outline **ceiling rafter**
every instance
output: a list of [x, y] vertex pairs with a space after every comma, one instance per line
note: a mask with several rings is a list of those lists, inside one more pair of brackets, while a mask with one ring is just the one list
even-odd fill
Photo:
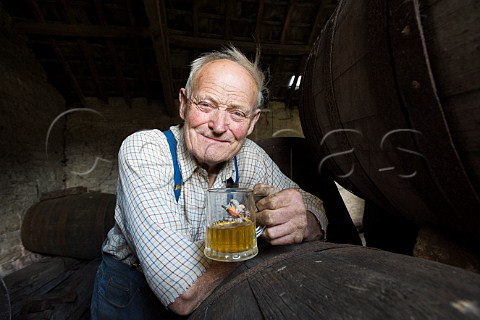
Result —
[[160, 0], [144, 0], [145, 10], [150, 22], [150, 28], [153, 45], [159, 71], [159, 74], [163, 91], [165, 106], [168, 114], [173, 117], [177, 115], [177, 112], [173, 96], [173, 82], [171, 74], [170, 61], [168, 46], [169, 42], [166, 30], [165, 19], [164, 1]]
[[59, 62], [67, 76], [73, 88], [73, 89], [79, 100], [79, 103], [84, 106], [86, 105], [86, 99], [82, 90], [68, 63], [66, 61], [64, 57], [62, 52], [57, 44], [56, 40], [52, 39], [49, 39], [50, 44], [53, 49], [56, 58]]
[[[260, 65], [269, 72], [270, 100], [298, 103], [298, 91], [287, 88], [290, 76], [301, 74], [313, 43], [339, 0], [237, 0], [221, 1], [199, 0], [184, 1], [166, 0], [73, 0], [28, 0], [3, 2], [2, 7], [12, 18], [12, 27], [16, 32], [24, 35], [52, 83], [66, 99], [67, 103], [84, 104], [85, 96], [98, 98], [105, 101], [111, 97], [123, 97], [127, 101], [136, 98], [146, 98], [149, 104], [153, 99], [163, 100], [168, 115], [178, 117], [176, 93], [173, 88], [183, 86], [187, 80], [190, 62], [203, 52], [220, 49], [230, 42], [252, 58], [261, 49]], [[24, 6], [29, 2], [33, 9]]]
[[[140, 76], [142, 82], [144, 95], [149, 103], [151, 102], [151, 97], [149, 81], [147, 74], [142, 51], [138, 38], [134, 38], [133, 40], [137, 61], [138, 59]], [[133, 6], [132, 0], [127, 0], [127, 7], [130, 25], [133, 27], [137, 24], [133, 12], [134, 4]]]
[[[109, 38], [105, 40], [110, 55], [112, 59], [113, 67], [114, 67], [118, 82], [127, 105], [131, 105], [131, 98], [129, 94], [127, 83], [123, 71], [123, 67], [119, 57], [113, 40]], [[101, 24], [102, 25], [107, 26], [108, 24], [103, 9], [103, 2], [100, 0], [95, 0], [95, 10]]]
[[[48, 42], [52, 49], [56, 58], [57, 59], [71, 84], [73, 89], [79, 100], [81, 105], [85, 105], [86, 100], [82, 90], [68, 63], [66, 61], [61, 49], [59, 47], [56, 40], [52, 38], [48, 38]], [[29, 4], [32, 10], [34, 15], [39, 22], [44, 23], [45, 21], [40, 9], [37, 4], [35, 0], [29, 0]]]
[[[108, 96], [106, 95], [104, 87], [102, 83], [98, 74], [97, 68], [96, 68], [94, 59], [92, 57], [91, 50], [89, 47], [87, 42], [83, 39], [79, 39], [77, 42], [84, 57], [87, 63], [88, 68], [91, 75], [93, 79], [95, 85], [95, 89], [97, 92], [100, 99], [104, 101], [108, 101]], [[74, 15], [70, 8], [68, 3], [64, 0], [60, 0], [60, 3], [67, 17], [68, 21], [71, 25], [76, 25], [77, 23]]]
[[287, 32], [287, 31], [290, 27], [294, 6], [292, 3], [290, 3], [288, 9], [286, 17], [284, 20], [283, 25], [282, 31], [280, 39], [280, 44], [284, 45]]
[[230, 39], [231, 35], [231, 15], [233, 11], [232, 10], [232, 2], [228, 0], [225, 6], [224, 28], [223, 39]]
[[261, 33], [262, 24], [264, 8], [265, 4], [265, 0], [260, 0], [258, 3], [257, 13], [256, 17], [255, 28], [255, 37], [256, 41], [261, 41], [260, 37]]
[[[49, 35], [65, 37], [85, 37], [106, 38], [110, 37], [115, 38], [125, 38], [134, 37], [145, 38], [151, 36], [146, 28], [115, 27], [81, 26], [74, 26], [44, 23], [16, 22], [13, 26], [22, 33], [32, 35]], [[169, 36], [169, 43], [179, 46], [190, 47], [194, 47], [202, 49], [210, 49], [214, 47], [220, 46], [226, 42], [222, 39], [188, 36], [177, 34], [173, 34]], [[272, 54], [277, 53], [283, 55], [299, 55], [308, 54], [311, 48], [311, 45], [282, 45], [267, 43], [262, 44], [262, 52], [265, 50]], [[252, 52], [255, 50], [256, 44], [248, 41], [231, 41], [239, 44], [239, 46]], [[154, 0], [144, 0], [147, 1], [156, 1]]]
[[192, 0], [192, 17], [193, 35], [194, 37], [198, 37], [199, 33], [199, 29], [198, 31], [199, 25], [199, 1], [196, 0]]
[[17, 32], [25, 34], [43, 36], [66, 37], [100, 38], [146, 38], [151, 36], [151, 33], [148, 28], [138, 27], [113, 26], [79, 25], [64, 24], [44, 22], [40, 23], [36, 22], [13, 22], [12, 24]]
[[[290, 25], [292, 17], [294, 5], [291, 2], [288, 7], [288, 10], [285, 18], [283, 24], [282, 32], [280, 38], [280, 44], [283, 45], [285, 44], [285, 40], [287, 33], [287, 32], [290, 27]], [[287, 96], [286, 103], [285, 103], [287, 107], [291, 107], [292, 101], [295, 91], [295, 85], [297, 81], [298, 77], [298, 73], [295, 73], [294, 80], [292, 85], [290, 88]], [[278, 58], [276, 58], [277, 60], [275, 64], [276, 65], [278, 65]]]
[[95, 60], [92, 58], [92, 54], [91, 49], [88, 44], [84, 39], [79, 39], [78, 43], [87, 63], [88, 68], [92, 76], [95, 85], [95, 89], [98, 94], [100, 99], [105, 102], [108, 102], [108, 97], [105, 91], [104, 85], [101, 81], [95, 64]]
[[[205, 38], [199, 37], [197, 38], [189, 36], [177, 35], [171, 35], [169, 38], [169, 43], [178, 46], [188, 47], [193, 46], [197, 48], [210, 49], [224, 45], [225, 41], [222, 39]], [[263, 53], [285, 55], [303, 55], [309, 53], [311, 47], [307, 45], [283, 45], [268, 43], [261, 43], [262, 54]], [[241, 41], [233, 40], [229, 41], [240, 49], [250, 53], [256, 51], [257, 43], [246, 41]]]

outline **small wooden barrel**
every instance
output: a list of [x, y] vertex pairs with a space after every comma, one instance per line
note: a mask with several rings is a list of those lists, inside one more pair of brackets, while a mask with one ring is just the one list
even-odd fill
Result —
[[112, 227], [114, 223], [114, 212], [116, 196], [112, 194], [92, 192], [41, 201], [30, 208], [25, 215], [21, 230], [21, 238], [25, 248], [33, 252], [84, 259], [92, 259], [101, 256], [101, 245], [105, 238], [107, 233]]
[[336, 244], [321, 242], [312, 242], [299, 245], [262, 247], [258, 256], [244, 263], [231, 274], [198, 308], [188, 319], [231, 319], [316, 319], [477, 319], [480, 315], [480, 275], [461, 269], [436, 262], [359, 246]]

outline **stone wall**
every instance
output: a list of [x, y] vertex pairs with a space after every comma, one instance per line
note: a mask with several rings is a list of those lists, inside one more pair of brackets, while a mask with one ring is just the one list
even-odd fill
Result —
[[121, 99], [110, 99], [108, 104], [104, 104], [97, 99], [87, 99], [87, 108], [74, 111], [66, 115], [67, 127], [65, 134], [65, 148], [66, 164], [65, 171], [67, 187], [85, 186], [91, 191], [115, 193], [118, 173], [117, 156], [120, 145], [125, 138], [132, 133], [140, 130], [156, 128], [162, 130], [168, 129], [169, 126], [180, 121], [179, 117], [169, 117], [165, 111], [165, 107], [158, 102], [154, 101], [150, 103], [143, 99], [134, 99], [130, 107]]
[[11, 32], [9, 18], [2, 11], [0, 3], [0, 144], [0, 222], [0, 276], [10, 273], [37, 259], [38, 256], [26, 251], [21, 244], [20, 231], [22, 219], [29, 207], [39, 200], [41, 193], [63, 188], [63, 133], [64, 121], [59, 121], [52, 129], [47, 143], [47, 133], [50, 125], [55, 117], [64, 110], [64, 100], [52, 86], [48, 84], [46, 75], [33, 54], [24, 44], [23, 40]]

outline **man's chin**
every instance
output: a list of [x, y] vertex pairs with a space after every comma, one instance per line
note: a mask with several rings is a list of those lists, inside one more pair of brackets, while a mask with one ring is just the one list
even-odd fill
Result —
[[215, 166], [228, 160], [230, 159], [226, 157], [217, 157], [213, 156], [215, 157], [206, 157], [203, 162], [210, 166]]
[[198, 153], [193, 153], [193, 155], [199, 163], [204, 164], [209, 166], [213, 166], [220, 163], [225, 161], [228, 159], [224, 153], [211, 152], [212, 150], [209, 150], [210, 152]]
[[233, 157], [233, 154], [231, 149], [229, 147], [226, 151], [226, 148], [222, 148], [218, 146], [209, 145], [209, 146], [205, 151], [203, 155], [204, 162], [214, 164], [218, 164], [222, 162], [224, 162]]

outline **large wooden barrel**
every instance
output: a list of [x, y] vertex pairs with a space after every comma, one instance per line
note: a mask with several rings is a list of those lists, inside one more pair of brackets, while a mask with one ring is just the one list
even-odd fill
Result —
[[304, 134], [319, 158], [319, 169], [331, 171], [341, 185], [387, 212], [404, 218], [418, 227], [429, 226], [444, 230], [473, 244], [477, 249], [480, 242], [480, 48], [480, 6], [477, 0], [453, 1], [443, 0], [356, 0], [352, 1], [340, 1], [309, 56], [302, 84], [300, 112]]
[[21, 238], [25, 248], [33, 252], [84, 259], [91, 259], [101, 256], [101, 245], [105, 238], [107, 233], [112, 227], [114, 223], [114, 211], [116, 198], [115, 194], [93, 192], [72, 195], [51, 199], [43, 200], [29, 208], [24, 218], [21, 229]]
[[359, 246], [337, 244], [322, 242], [312, 242], [299, 245], [261, 247], [258, 256], [244, 263], [231, 274], [198, 308], [188, 319], [231, 319], [377, 319], [476, 319], [480, 318], [480, 275], [469, 271], [432, 261]]

